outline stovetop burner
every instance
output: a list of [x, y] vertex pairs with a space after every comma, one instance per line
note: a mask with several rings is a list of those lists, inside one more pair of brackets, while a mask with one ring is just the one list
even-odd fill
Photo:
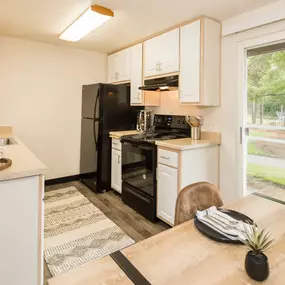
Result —
[[169, 140], [188, 137], [187, 135], [183, 134], [167, 133], [163, 132], [161, 133], [158, 132], [154, 133], [143, 133], [141, 134], [128, 136], [129, 141], [130, 140], [137, 141], [142, 141], [151, 143], [155, 143], [156, 141]]
[[155, 144], [156, 141], [168, 140], [181, 138], [185, 138], [190, 137], [190, 130], [189, 126], [186, 122], [184, 116], [162, 115], [155, 115], [154, 120], [154, 132], [143, 133], [136, 135], [125, 136], [120, 139], [124, 142], [143, 144], [148, 143]]
[[143, 139], [154, 138], [159, 135], [157, 134], [159, 133], [141, 133], [141, 134], [130, 136], [134, 139]]

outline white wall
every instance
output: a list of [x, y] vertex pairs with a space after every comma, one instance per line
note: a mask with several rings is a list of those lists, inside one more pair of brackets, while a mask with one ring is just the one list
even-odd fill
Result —
[[106, 55], [97, 53], [33, 42], [12, 38], [0, 37], [0, 125], [13, 125], [15, 133], [38, 157], [49, 169], [47, 179], [79, 174], [81, 117], [81, 89], [83, 84], [90, 84], [106, 80]]
[[258, 27], [264, 25], [279, 21], [285, 19], [285, 0], [281, 0], [264, 6], [259, 8], [242, 14], [224, 21], [223, 22], [223, 29], [222, 34], [224, 36], [236, 33], [242, 31]]
[[285, 0], [281, 0], [267, 5], [266, 5], [254, 10], [246, 12], [242, 14], [232, 18], [223, 21], [222, 26], [222, 32], [223, 36], [232, 34], [249, 29], [259, 27], [259, 26], [268, 24], [285, 19]]

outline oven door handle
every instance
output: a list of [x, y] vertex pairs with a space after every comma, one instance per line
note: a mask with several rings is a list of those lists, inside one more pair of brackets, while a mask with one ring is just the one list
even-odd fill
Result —
[[142, 145], [138, 144], [139, 145], [135, 144], [132, 144], [132, 147], [138, 148], [144, 150], [148, 151], [152, 151], [153, 149], [153, 147], [151, 146]]
[[138, 148], [143, 150], [152, 151], [153, 149], [153, 145], [147, 145], [144, 143], [137, 143], [125, 141], [122, 141], [123, 145], [125, 143], [130, 145], [130, 146], [134, 148]]

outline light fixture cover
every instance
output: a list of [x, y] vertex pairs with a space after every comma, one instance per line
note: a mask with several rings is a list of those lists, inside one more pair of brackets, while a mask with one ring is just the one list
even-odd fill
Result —
[[114, 13], [110, 10], [104, 7], [97, 5], [93, 5], [80, 17], [69, 27], [60, 35], [59, 39], [67, 41], [75, 42], [78, 41], [84, 37], [99, 26], [101, 25], [109, 19], [114, 16]]

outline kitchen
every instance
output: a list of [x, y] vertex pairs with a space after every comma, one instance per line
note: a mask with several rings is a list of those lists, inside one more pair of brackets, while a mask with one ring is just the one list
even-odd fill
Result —
[[[197, 18], [193, 15], [164, 26], [135, 39], [114, 46], [107, 51], [108, 55], [73, 49], [72, 45], [61, 46], [54, 42], [49, 44], [27, 42], [14, 38], [1, 38], [3, 63], [10, 59], [11, 67], [2, 73], [1, 92], [9, 95], [4, 98], [3, 105], [5, 111], [1, 115], [1, 125], [13, 125], [13, 131], [47, 166], [46, 175], [46, 185], [50, 187], [50, 191], [71, 186], [74, 180], [81, 190], [86, 184], [90, 192], [83, 190], [89, 200], [96, 199], [103, 209], [102, 201], [118, 201], [121, 209], [125, 206], [129, 206], [125, 212], [132, 213], [146, 225], [157, 233], [156, 228], [145, 220], [156, 221], [161, 228], [166, 229], [175, 225], [175, 204], [179, 192], [188, 185], [201, 181], [207, 181], [219, 187], [224, 201], [233, 201], [240, 197], [235, 190], [230, 190], [234, 176], [235, 161], [233, 147], [237, 141], [232, 118], [236, 108], [231, 101], [233, 97], [229, 84], [233, 79], [227, 80], [227, 60], [230, 56], [230, 49], [222, 50], [222, 34], [224, 25], [213, 16]], [[90, 101], [85, 101], [84, 90], [101, 82], [101, 88], [114, 88], [106, 91], [109, 99], [118, 92], [125, 95], [118, 97], [123, 101], [130, 100], [125, 106], [133, 112], [124, 123], [117, 107], [106, 109], [108, 122], [115, 124], [106, 127], [96, 124], [96, 103], [97, 91], [93, 89]], [[135, 174], [126, 171], [126, 165], [143, 162], [142, 153], [133, 148], [134, 143], [152, 149], [151, 168], [148, 164], [140, 174], [140, 180], [132, 182], [128, 179]], [[203, 122], [200, 140], [190, 140], [195, 133], [188, 125], [185, 116], [202, 117]], [[20, 84], [9, 85], [8, 77], [19, 80], [25, 88], [34, 84], [29, 96], [22, 98]], [[138, 114], [148, 115], [151, 122], [147, 128], [148, 133], [140, 137], [140, 130], [147, 120], [138, 122]], [[153, 189], [149, 192], [142, 191], [137, 185], [148, 180], [150, 174]], [[84, 101], [90, 107], [91, 117], [84, 115]], [[90, 126], [84, 129], [83, 119], [93, 119]], [[12, 72], [16, 68], [23, 71], [23, 77], [18, 77]], [[103, 180], [99, 190], [103, 194], [95, 194], [98, 184], [98, 178]], [[97, 106], [103, 107], [111, 104], [99, 100]], [[27, 102], [35, 104], [28, 104], [27, 108], [14, 108]], [[80, 47], [84, 41], [75, 43], [73, 47]], [[32, 69], [38, 69], [42, 71], [35, 75]], [[33, 67], [27, 70], [27, 62], [31, 59], [29, 64]], [[92, 69], [95, 61], [98, 69]], [[138, 200], [134, 199], [139, 195], [143, 196]], [[47, 88], [42, 90], [43, 82]], [[90, 157], [94, 163], [90, 166]], [[176, 137], [168, 137], [174, 133]], [[21, 56], [18, 47], [22, 49]], [[82, 148], [86, 142], [87, 148]], [[46, 68], [41, 65], [39, 58]]]

